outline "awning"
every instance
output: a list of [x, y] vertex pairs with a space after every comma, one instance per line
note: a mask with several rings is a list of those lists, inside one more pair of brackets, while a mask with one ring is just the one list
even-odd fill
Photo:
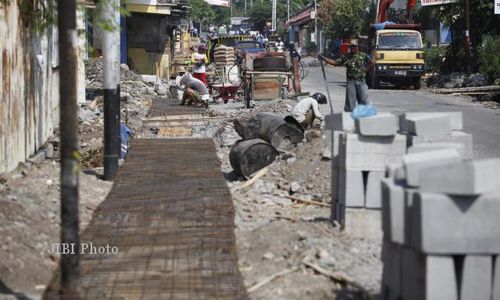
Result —
[[311, 8], [299, 13], [299, 14], [293, 16], [287, 21], [287, 25], [298, 25], [309, 22], [311, 19], [312, 21], [311, 14], [314, 8]]
[[171, 9], [169, 6], [161, 5], [155, 5], [135, 4], [127, 4], [127, 10], [131, 12], [142, 13], [153, 14], [170, 15], [171, 13]]

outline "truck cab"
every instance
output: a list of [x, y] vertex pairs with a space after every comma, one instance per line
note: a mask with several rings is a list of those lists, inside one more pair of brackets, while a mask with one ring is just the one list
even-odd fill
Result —
[[420, 89], [420, 80], [425, 71], [424, 68], [424, 56], [422, 39], [420, 31], [420, 25], [414, 24], [390, 24], [384, 26], [383, 29], [379, 29], [372, 25], [368, 39], [368, 52], [371, 56], [372, 60], [367, 76], [367, 83], [370, 87], [375, 89], [379, 87], [381, 81], [387, 82], [398, 85], [411, 85], [416, 89]]

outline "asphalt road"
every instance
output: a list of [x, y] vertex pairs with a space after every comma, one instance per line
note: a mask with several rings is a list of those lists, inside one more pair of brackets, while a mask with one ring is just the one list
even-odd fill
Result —
[[[473, 134], [474, 148], [474, 157], [479, 158], [500, 157], [500, 110], [485, 108], [477, 103], [473, 103], [469, 97], [459, 96], [438, 95], [424, 89], [418, 91], [409, 89], [404, 90], [386, 86], [379, 90], [369, 90], [369, 98], [375, 105], [379, 111], [388, 111], [398, 114], [406, 112], [460, 111], [463, 113], [464, 131]], [[345, 69], [342, 67], [337, 67], [325, 66], [328, 84], [334, 105], [334, 111], [339, 112], [343, 110], [345, 98]], [[326, 90], [321, 69], [318, 63], [312, 63], [309, 74], [302, 82], [302, 90], [311, 92], [311, 94], [318, 91], [326, 94]], [[328, 105], [322, 105], [321, 110], [326, 113], [330, 110]]]

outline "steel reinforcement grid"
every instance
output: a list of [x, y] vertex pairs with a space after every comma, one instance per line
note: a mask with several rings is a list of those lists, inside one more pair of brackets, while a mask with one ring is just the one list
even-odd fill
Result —
[[151, 106], [147, 114], [148, 117], [169, 116], [183, 115], [198, 114], [202, 115], [205, 114], [206, 110], [204, 107], [188, 105], [180, 105], [180, 101], [175, 101], [171, 99], [155, 98], [152, 102]]
[[[99, 249], [108, 245], [118, 250], [116, 254], [110, 253], [103, 254], [87, 253], [81, 256], [81, 274], [78, 291], [80, 299], [248, 299], [238, 265], [234, 231], [234, 210], [230, 192], [222, 175], [213, 139], [135, 139], [125, 164], [121, 167], [111, 191], [95, 212], [92, 220], [82, 236], [81, 241]], [[52, 299], [59, 298], [57, 290], [58, 280], [54, 280], [46, 298]]]

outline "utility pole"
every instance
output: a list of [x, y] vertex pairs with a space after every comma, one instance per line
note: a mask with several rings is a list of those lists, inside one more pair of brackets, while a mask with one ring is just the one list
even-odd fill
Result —
[[467, 75], [471, 75], [471, 49], [470, 28], [470, 2], [469, 0], [465, 0], [465, 38], [466, 64], [466, 69]]
[[290, 5], [289, 1], [291, 0], [287, 0], [287, 22], [289, 21], [290, 17]]
[[[319, 37], [318, 30], [317, 13], [317, 4], [316, 0], [314, 2], [314, 11], [315, 17], [314, 15], [315, 27], [315, 43], [317, 50], [319, 45], [318, 40], [318, 35]], [[321, 49], [319, 49], [319, 53], [321, 53]]]
[[272, 0], [272, 29], [271, 29], [274, 33], [276, 30], [276, 4], [277, 6], [276, 0]]
[[80, 267], [79, 254], [80, 250], [78, 204], [78, 183], [79, 167], [77, 159], [78, 147], [77, 87], [77, 72], [78, 38], [76, 23], [76, 5], [75, 0], [57, 0], [58, 24], [59, 50], [60, 82], [59, 86], [60, 100], [61, 180], [61, 249], [75, 245], [74, 252], [61, 255], [61, 293], [68, 299], [76, 296], [76, 289], [80, 275]]
[[120, 88], [119, 84], [120, 80], [120, 34], [119, 27], [120, 14], [119, 10], [120, 4], [120, 0], [109, 0], [105, 2], [101, 2], [101, 17], [103, 22], [111, 23], [113, 30], [104, 30], [102, 43], [103, 51], [104, 87], [104, 180], [109, 180], [113, 179], [118, 169], [118, 162], [121, 149], [120, 140]]
[[247, 0], [245, 0], [244, 3], [244, 13], [246, 17], [247, 15]]

